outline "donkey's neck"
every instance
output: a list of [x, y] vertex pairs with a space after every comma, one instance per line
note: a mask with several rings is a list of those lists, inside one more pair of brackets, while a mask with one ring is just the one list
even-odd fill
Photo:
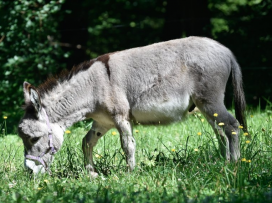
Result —
[[[50, 120], [53, 123], [57, 123], [65, 128], [69, 127], [73, 124], [79, 121], [86, 119], [88, 114], [89, 115], [95, 111], [96, 99], [94, 96], [97, 92], [97, 88], [100, 88], [96, 84], [98, 79], [94, 77], [95, 67], [92, 67], [88, 69], [80, 72], [73, 76], [68, 80], [63, 81], [58, 83], [51, 91], [45, 94], [42, 99], [42, 103], [46, 110]], [[104, 91], [100, 89], [99, 91]]]

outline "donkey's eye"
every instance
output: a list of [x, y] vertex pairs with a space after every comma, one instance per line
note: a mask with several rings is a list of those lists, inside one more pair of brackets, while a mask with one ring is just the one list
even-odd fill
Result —
[[37, 142], [40, 138], [41, 137], [35, 137], [31, 139], [30, 140], [32, 144], [33, 142], [33, 144]]

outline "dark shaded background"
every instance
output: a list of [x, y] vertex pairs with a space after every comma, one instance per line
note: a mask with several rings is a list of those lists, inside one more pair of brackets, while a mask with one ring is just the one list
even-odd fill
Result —
[[[249, 106], [256, 107], [260, 104], [263, 109], [271, 97], [272, 87], [272, 56], [271, 52], [272, 38], [271, 14], [272, 6], [272, 0], [240, 0], [234, 1], [212, 0], [140, 0], [136, 1], [122, 0], [103, 1], [97, 0], [84, 0], [80, 1], [68, 0], [64, 1], [58, 0], [45, 1], [41, 0], [4, 1], [0, 0], [0, 75], [1, 79], [0, 94], [0, 115], [8, 115], [11, 123], [17, 123], [22, 113], [19, 107], [23, 104], [22, 82], [26, 80], [36, 85], [40, 84], [50, 74], [56, 74], [65, 68], [70, 69], [75, 65], [81, 62], [105, 53], [146, 45], [157, 42], [189, 36], [205, 36], [215, 39], [232, 50], [242, 68], [247, 102]], [[230, 83], [227, 88], [225, 102], [228, 107], [232, 106], [232, 89]]]

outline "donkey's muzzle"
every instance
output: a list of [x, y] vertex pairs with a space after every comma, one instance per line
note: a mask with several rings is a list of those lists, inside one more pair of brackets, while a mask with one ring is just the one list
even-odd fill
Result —
[[37, 165], [35, 161], [27, 159], [25, 159], [25, 168], [26, 168], [28, 172], [36, 174], [41, 173], [45, 173], [46, 170], [45, 169], [43, 165]]

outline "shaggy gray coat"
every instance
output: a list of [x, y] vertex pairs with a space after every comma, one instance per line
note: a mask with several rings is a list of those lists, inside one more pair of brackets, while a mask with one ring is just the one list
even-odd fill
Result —
[[[224, 95], [226, 84], [231, 72], [234, 90], [236, 117], [246, 130], [246, 122], [244, 116], [245, 102], [240, 68], [230, 50], [217, 42], [208, 38], [194, 37], [187, 38], [158, 43], [143, 47], [130, 49], [103, 55], [95, 59], [85, 62], [74, 68], [70, 72], [61, 74], [58, 78], [50, 78], [43, 84], [36, 88], [28, 83], [24, 82], [25, 114], [18, 127], [20, 136], [23, 140], [25, 147], [25, 155], [30, 154], [34, 156], [41, 156], [46, 165], [44, 167], [39, 161], [26, 158], [26, 167], [34, 171], [44, 171], [52, 160], [53, 154], [49, 152], [48, 139], [49, 130], [53, 132], [53, 145], [58, 151], [62, 143], [64, 130], [76, 122], [90, 118], [94, 120], [92, 127], [83, 140], [83, 150], [86, 162], [86, 167], [96, 176], [92, 156], [93, 148], [97, 142], [109, 129], [116, 127], [120, 134], [122, 147], [125, 152], [129, 169], [133, 170], [135, 163], [135, 152], [136, 144], [132, 132], [132, 122], [138, 122], [142, 124], [166, 124], [181, 120], [192, 105], [197, 106], [212, 126], [219, 140], [219, 145], [222, 155], [228, 159], [236, 160], [240, 157], [239, 142], [239, 123], [226, 109], [224, 102]], [[46, 123], [46, 117], [49, 117], [50, 129]], [[223, 127], [218, 125], [219, 122], [225, 123]], [[215, 112], [218, 116], [214, 117]]]

